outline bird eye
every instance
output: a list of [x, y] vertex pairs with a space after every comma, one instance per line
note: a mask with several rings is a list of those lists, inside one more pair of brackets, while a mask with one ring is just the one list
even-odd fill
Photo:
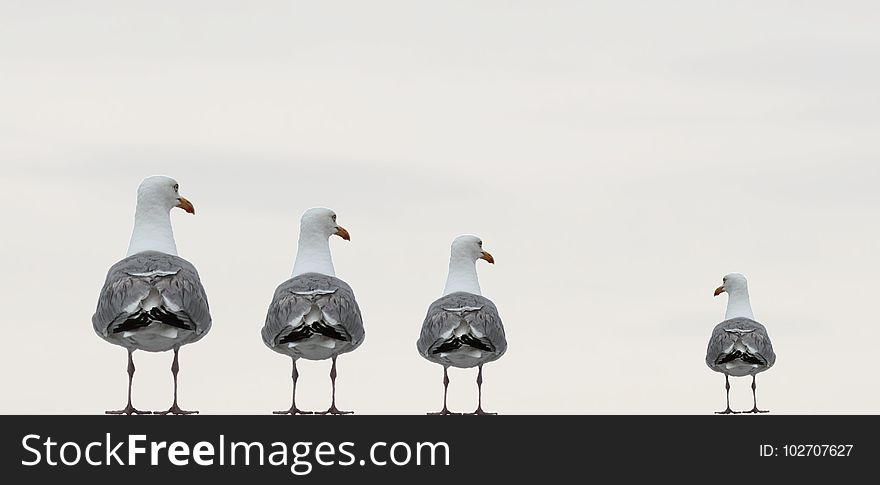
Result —
[[337, 217], [334, 213], [331, 217], [334, 222], [337, 220]]
[[174, 188], [175, 191], [178, 191], [179, 189], [179, 184], [174, 184], [173, 188]]
[[478, 241], [477, 243], [481, 248], [482, 246], [482, 241]]

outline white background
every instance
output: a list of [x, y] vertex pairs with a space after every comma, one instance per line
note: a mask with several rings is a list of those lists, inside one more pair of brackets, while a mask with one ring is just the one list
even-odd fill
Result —
[[[0, 413], [99, 413], [125, 404], [125, 351], [95, 336], [89, 321], [108, 267], [126, 254], [138, 182], [149, 174], [173, 175], [198, 214], [173, 213], [179, 253], [198, 267], [210, 301], [215, 326], [205, 339], [181, 350], [181, 406], [209, 413], [264, 413], [289, 406], [289, 360], [264, 348], [259, 333], [274, 288], [290, 275], [301, 211], [320, 204], [334, 208], [353, 240], [331, 242], [338, 274], [355, 288], [368, 334], [362, 348], [339, 359], [338, 405], [362, 413], [421, 413], [440, 409], [442, 369], [422, 359], [414, 348], [425, 310], [443, 288], [450, 240], [459, 233], [478, 233], [498, 263], [478, 267], [484, 293], [498, 305], [510, 340], [508, 355], [485, 368], [484, 409], [506, 413], [709, 413], [724, 406], [723, 378], [702, 363], [709, 334], [724, 312], [726, 297], [711, 297], [725, 272], [740, 271], [749, 275], [755, 316], [767, 326], [778, 355], [777, 365], [758, 379], [759, 405], [778, 413], [874, 413], [880, 408], [877, 378], [878, 165], [880, 14], [875, 2], [741, 1], [623, 2], [438, 2], [4, 1], [0, 5], [0, 214], [0, 300], [2, 332]], [[170, 354], [137, 354], [134, 399], [138, 408], [165, 409], [171, 402]], [[308, 410], [329, 405], [329, 362], [302, 362], [299, 401]], [[450, 407], [461, 412], [476, 407], [475, 371], [451, 371]], [[736, 379], [732, 391], [734, 408], [752, 407], [748, 379]]]

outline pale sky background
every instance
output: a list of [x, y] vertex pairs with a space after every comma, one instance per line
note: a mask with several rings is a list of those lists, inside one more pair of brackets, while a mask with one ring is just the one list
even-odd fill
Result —
[[[766, 325], [779, 358], [775, 367], [758, 377], [759, 406], [777, 413], [876, 413], [880, 408], [876, 363], [880, 333], [877, 312], [880, 94], [880, 9], [876, 2], [746, 1], [625, 2], [479, 1], [432, 2], [0, 1], [0, 212], [4, 230], [0, 250], [3, 350], [0, 354], [0, 413], [99, 413], [125, 404], [125, 350], [98, 339], [89, 322], [108, 268], [126, 254], [137, 186], [147, 174], [173, 175], [198, 211], [195, 217], [178, 210], [172, 215], [179, 253], [198, 266], [215, 321], [209, 336], [181, 350], [180, 405], [207, 413], [267, 413], [290, 405], [289, 359], [264, 348], [259, 334], [273, 290], [291, 274], [300, 213], [318, 204], [334, 208], [353, 240], [331, 242], [338, 276], [352, 284], [363, 312], [367, 335], [360, 349], [339, 359], [338, 407], [364, 413], [422, 413], [440, 409], [442, 368], [421, 358], [414, 347], [427, 306], [443, 291], [450, 242], [458, 233], [478, 233], [498, 264], [478, 267], [484, 294], [496, 302], [508, 333], [509, 352], [484, 370], [484, 409], [506, 413], [707, 413], [724, 408], [723, 377], [703, 364], [710, 330], [723, 318], [727, 297], [711, 297], [725, 272], [740, 271], [748, 275], [756, 318]], [[137, 353], [133, 403], [141, 409], [166, 409], [171, 402], [170, 354]], [[300, 362], [299, 406], [324, 410], [329, 403], [329, 362]], [[475, 370], [452, 370], [449, 407], [472, 412], [476, 402]], [[751, 408], [749, 379], [732, 379], [733, 408]]]

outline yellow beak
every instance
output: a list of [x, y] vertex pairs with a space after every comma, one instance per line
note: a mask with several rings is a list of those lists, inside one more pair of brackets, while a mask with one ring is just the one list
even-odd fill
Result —
[[347, 241], [350, 241], [350, 235], [348, 231], [344, 228], [341, 226], [337, 226], [337, 231], [336, 229], [335, 235], [339, 236], [343, 239]]
[[178, 198], [179, 203], [176, 207], [180, 208], [186, 211], [186, 212], [194, 215], [195, 211], [194, 207], [191, 202], [182, 196]]

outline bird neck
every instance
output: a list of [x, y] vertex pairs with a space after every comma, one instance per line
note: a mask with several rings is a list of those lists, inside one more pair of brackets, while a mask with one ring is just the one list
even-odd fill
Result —
[[127, 256], [146, 251], [157, 251], [172, 255], [177, 255], [177, 250], [170, 218], [170, 210], [161, 206], [138, 201], [130, 243]]
[[739, 318], [740, 317], [754, 319], [749, 296], [748, 290], [737, 290], [732, 292], [728, 292], [728, 301], [725, 319]]
[[448, 275], [444, 292], [444, 296], [456, 292], [466, 292], [478, 295], [481, 295], [480, 287], [476, 270], [475, 262], [472, 258], [454, 255], [450, 259]]
[[306, 273], [313, 272], [335, 277], [335, 272], [329, 245], [329, 238], [321, 234], [311, 234], [301, 233], [298, 244], [298, 249], [292, 274], [293, 277]]

